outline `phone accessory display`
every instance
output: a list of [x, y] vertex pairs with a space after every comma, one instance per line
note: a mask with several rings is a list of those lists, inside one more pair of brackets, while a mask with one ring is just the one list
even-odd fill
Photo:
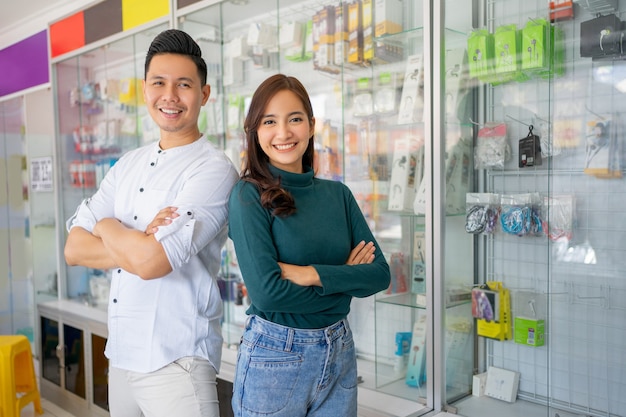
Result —
[[406, 368], [410, 351], [411, 344], [412, 334], [411, 332], [396, 332], [395, 341], [396, 349], [394, 353], [395, 358], [394, 365], [394, 374], [398, 377], [405, 377]]
[[508, 340], [511, 338], [510, 305], [510, 295], [509, 290], [503, 287], [502, 282], [496, 281], [491, 281], [478, 287], [472, 289], [472, 316], [476, 319], [477, 327], [477, 335], [485, 337], [500, 340]]
[[464, 196], [470, 187], [471, 173], [471, 167], [472, 143], [471, 139], [459, 138], [457, 142], [446, 152], [445, 169], [446, 193], [446, 214], [462, 214], [464, 210], [465, 206]]
[[427, 316], [425, 311], [420, 310], [413, 326], [407, 371], [405, 382], [410, 386], [418, 387], [426, 381], [426, 344], [427, 322]]
[[541, 152], [542, 157], [547, 157], [559, 155], [562, 151], [562, 147], [558, 141], [554, 139], [553, 130], [551, 123], [536, 116], [533, 119], [533, 126], [538, 126], [540, 142], [540, 146]]
[[523, 82], [535, 77], [544, 78], [563, 75], [565, 67], [564, 31], [558, 27], [551, 25], [548, 21], [542, 18], [532, 18], [521, 30], [514, 24], [502, 25], [496, 28], [493, 34], [484, 29], [473, 30], [468, 37], [469, 75], [482, 81], [496, 85], [512, 81]]
[[356, 93], [354, 97], [353, 104], [353, 112], [354, 116], [359, 117], [363, 117], [372, 115], [374, 111], [374, 104], [373, 100], [371, 83], [371, 79], [366, 77], [362, 77], [357, 80], [357, 88]]
[[592, 119], [587, 122], [587, 127], [585, 147], [585, 160], [584, 171], [586, 174], [595, 176], [601, 178], [620, 178], [622, 175], [621, 167], [622, 139], [624, 130], [618, 114], [603, 116], [598, 116]]
[[466, 196], [466, 217], [465, 228], [467, 233], [489, 235], [496, 231], [498, 220], [500, 203], [498, 194], [488, 193], [468, 193]]
[[[580, 145], [582, 136], [584, 136], [583, 129], [584, 122], [577, 118], [568, 117], [556, 117], [552, 122], [552, 137], [553, 139], [551, 148], [547, 147], [542, 143], [542, 150], [545, 156], [549, 156], [545, 154], [547, 149], [553, 149], [551, 155], [556, 155], [555, 151], [558, 149], [562, 151], [577, 149]], [[547, 138], [550, 136], [542, 134], [541, 138]]]
[[479, 130], [474, 151], [474, 165], [475, 169], [503, 169], [506, 161], [510, 159], [511, 151], [507, 136], [507, 127], [504, 122], [488, 123]]
[[493, 76], [492, 71], [494, 56], [494, 39], [492, 34], [485, 29], [478, 29], [471, 32], [468, 38], [468, 57], [469, 75], [473, 78], [477, 78], [485, 82], [489, 82]]
[[570, 20], [574, 18], [574, 9], [572, 0], [555, 0], [549, 2], [550, 13], [549, 17], [551, 22], [567, 20]]
[[403, 252], [395, 252], [391, 254], [389, 262], [391, 275], [391, 279], [390, 284], [386, 291], [386, 294], [399, 294], [408, 292], [407, 283], [407, 266]]
[[516, 291], [514, 297], [515, 300], [514, 307], [517, 311], [514, 320], [514, 339], [515, 343], [534, 347], [544, 346], [545, 342], [545, 321], [544, 317], [547, 303], [544, 296], [540, 294], [528, 291]]
[[528, 134], [526, 137], [519, 140], [519, 168], [523, 168], [542, 165], [542, 158], [540, 137], [533, 133], [534, 126], [530, 124]]
[[500, 195], [501, 203], [500, 222], [502, 231], [506, 233], [519, 236], [536, 235], [541, 234], [542, 230], [542, 221], [540, 215], [540, 208], [541, 200], [538, 193], [524, 193], [526, 194], [504, 195]]
[[543, 208], [542, 212], [547, 213], [547, 218], [544, 218], [542, 226], [544, 232], [551, 241], [570, 241], [572, 238], [574, 218], [575, 208], [575, 199], [574, 195], [556, 195], [552, 196], [543, 196]]
[[395, 140], [389, 188], [388, 206], [388, 210], [395, 211], [410, 211], [416, 195], [416, 186], [421, 183], [423, 172], [423, 145], [415, 138], [408, 137]]
[[487, 372], [487, 377], [485, 389], [485, 395], [493, 398], [511, 403], [516, 402], [519, 387], [520, 373], [518, 372], [490, 366]]
[[525, 81], [528, 77], [520, 71], [520, 60], [521, 40], [520, 31], [518, 31], [516, 25], [504, 25], [496, 28], [494, 35], [495, 73], [497, 77], [496, 81], [500, 83], [511, 81]]
[[400, 102], [398, 112], [398, 124], [409, 124], [423, 121], [424, 105], [424, 85], [423, 62], [423, 58], [421, 54], [407, 56], [407, 63]]
[[616, 14], [609, 14], [605, 15], [598, 15], [598, 17], [580, 23], [580, 57], [590, 57], [593, 59], [610, 57], [623, 54], [623, 43], [624, 33], [622, 30], [622, 23]]
[[413, 263], [413, 266], [411, 288], [411, 292], [415, 294], [422, 294], [426, 293], [426, 260], [425, 251], [426, 247], [425, 232], [423, 229], [414, 231]]
[[374, 110], [376, 114], [393, 114], [397, 109], [397, 90], [395, 73], [387, 72], [383, 72], [376, 78], [374, 92]]

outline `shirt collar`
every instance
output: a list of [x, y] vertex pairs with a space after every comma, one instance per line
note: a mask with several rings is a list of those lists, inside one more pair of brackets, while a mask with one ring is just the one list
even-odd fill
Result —
[[173, 154], [186, 151], [196, 149], [194, 148], [200, 147], [205, 138], [203, 134], [200, 138], [188, 144], [171, 148], [165, 150], [161, 149], [159, 145], [159, 141], [154, 142], [154, 149], [156, 153], [161, 154]]

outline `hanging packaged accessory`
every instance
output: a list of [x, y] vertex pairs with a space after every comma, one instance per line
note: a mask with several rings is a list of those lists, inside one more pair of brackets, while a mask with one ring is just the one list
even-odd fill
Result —
[[524, 138], [520, 139], [519, 144], [519, 168], [538, 166], [542, 164], [542, 158], [540, 136], [533, 134], [533, 125], [529, 125], [529, 134]]
[[501, 207], [500, 220], [501, 230], [506, 233], [518, 236], [536, 236], [542, 234], [542, 223], [540, 210], [541, 208], [541, 200], [538, 193], [524, 193], [522, 194], [501, 195], [500, 209]]
[[493, 35], [484, 29], [479, 29], [471, 32], [468, 39], [468, 59], [469, 73], [470, 77], [480, 79], [481, 81], [488, 82], [493, 75], [494, 41]]
[[488, 123], [479, 130], [476, 141], [476, 145], [474, 151], [474, 165], [475, 169], [500, 169], [504, 168], [504, 162], [510, 159], [510, 146], [507, 139], [507, 127], [505, 123], [499, 122]]
[[472, 314], [477, 323], [477, 335], [503, 341], [511, 339], [510, 302], [510, 295], [509, 290], [503, 287], [502, 282], [496, 281], [491, 281], [478, 287], [472, 289]]
[[515, 343], [534, 347], [543, 346], [545, 343], [545, 321], [543, 317], [546, 303], [545, 298], [541, 294], [525, 291], [519, 291], [515, 293], [515, 305], [518, 312], [514, 320], [514, 339]]
[[499, 195], [492, 193], [466, 193], [466, 219], [465, 228], [467, 233], [476, 234], [483, 234], [487, 235], [495, 232], [497, 226], [499, 214]]
[[622, 30], [622, 21], [614, 14], [607, 14], [609, 15], [599, 16], [593, 19], [587, 21], [581, 22], [580, 27], [581, 36], [580, 37], [580, 53], [581, 57], [602, 58], [623, 54], [623, 48], [622, 41], [624, 37], [624, 33]]

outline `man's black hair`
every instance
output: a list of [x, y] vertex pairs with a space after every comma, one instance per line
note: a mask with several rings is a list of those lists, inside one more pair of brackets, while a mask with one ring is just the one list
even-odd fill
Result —
[[207, 67], [206, 63], [202, 57], [202, 52], [199, 46], [190, 35], [183, 31], [175, 29], [168, 29], [158, 34], [151, 43], [146, 56], [144, 78], [146, 77], [152, 58], [156, 55], [169, 53], [178, 54], [190, 57], [197, 66], [198, 72], [203, 85], [205, 85], [207, 80]]

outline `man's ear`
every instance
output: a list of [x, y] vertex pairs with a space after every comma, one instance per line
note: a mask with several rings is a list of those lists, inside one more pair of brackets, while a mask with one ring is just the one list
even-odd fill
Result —
[[209, 84], [207, 84], [202, 87], [203, 98], [202, 99], [202, 106], [204, 106], [207, 102], [210, 96], [211, 89]]

